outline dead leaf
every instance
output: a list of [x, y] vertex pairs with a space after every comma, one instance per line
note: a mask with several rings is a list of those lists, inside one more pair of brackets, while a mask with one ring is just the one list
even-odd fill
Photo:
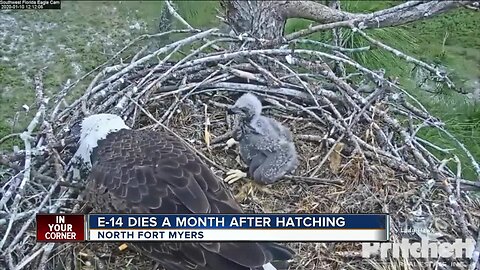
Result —
[[341, 151], [342, 151], [344, 147], [344, 143], [338, 142], [334, 147], [334, 149], [330, 155], [329, 158], [330, 163], [329, 166], [332, 173], [336, 174], [339, 172], [341, 165], [342, 158]]
[[204, 126], [205, 124], [204, 136], [204, 140], [207, 146], [207, 148], [210, 148], [211, 138], [211, 134], [209, 130], [210, 124], [210, 120], [208, 116], [208, 112], [207, 110], [208, 108], [206, 104], [204, 104], [204, 109], [205, 121]]
[[208, 129], [208, 126], [205, 127], [204, 136], [204, 140], [208, 148], [209, 147], [210, 147], [211, 138], [211, 134]]
[[121, 251], [122, 251], [128, 248], [128, 245], [124, 243], [124, 244], [121, 245], [117, 248]]

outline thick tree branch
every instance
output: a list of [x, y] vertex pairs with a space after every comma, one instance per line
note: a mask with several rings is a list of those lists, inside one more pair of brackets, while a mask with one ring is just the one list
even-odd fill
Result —
[[356, 19], [360, 16], [366, 16], [361, 14], [354, 14], [337, 10], [324, 5], [317, 2], [309, 1], [286, 1], [286, 3], [282, 6], [286, 9], [284, 13], [287, 18], [302, 18], [312, 20], [321, 23], [328, 23]]
[[[399, 6], [394, 7], [370, 14], [365, 18], [363, 15], [359, 16], [360, 21], [358, 23], [359, 28], [378, 28], [396, 26], [412, 22], [429, 18], [453, 9], [463, 5], [466, 1], [429, 1], [423, 3], [419, 1], [410, 1], [402, 5], [405, 5], [411, 3], [413, 4], [400, 9], [396, 8]], [[418, 3], [415, 5], [412, 3]]]
[[284, 27], [286, 21], [285, 6], [289, 1], [255, 1], [233, 0], [221, 0], [220, 3], [224, 11], [223, 17], [225, 22], [238, 34], [247, 33], [252, 37], [273, 40], [282, 36]]
[[224, 16], [225, 20], [238, 34], [243, 33], [247, 33], [256, 38], [262, 38], [272, 40], [277, 40], [282, 37], [285, 23], [288, 18], [302, 18], [311, 20], [321, 24], [287, 35], [285, 39], [290, 40], [322, 30], [341, 27], [350, 27], [354, 26], [361, 29], [391, 27], [429, 18], [453, 9], [464, 6], [472, 2], [470, 1], [409, 1], [390, 8], [366, 14], [346, 12], [334, 9], [320, 3], [312, 1], [256, 1], [234, 0], [221, 0], [221, 4], [225, 12]]
[[405, 24], [411, 22], [428, 18], [440, 14], [457, 7], [462, 6], [469, 1], [430, 1], [426, 2], [418, 1], [410, 1], [393, 7], [368, 14], [350, 13], [337, 10], [316, 2], [310, 1], [288, 1], [283, 6], [286, 10], [281, 12], [288, 18], [300, 18], [309, 19], [321, 23], [328, 23], [352, 20], [362, 28], [377, 28], [395, 26]]
[[[318, 16], [301, 16], [301, 18], [310, 19], [322, 23], [318, 25], [289, 34], [284, 38], [291, 40], [317, 32], [329, 29], [343, 27], [349, 27], [356, 26], [361, 29], [374, 28], [379, 28], [396, 26], [423, 19], [429, 18], [455, 8], [465, 5], [465, 1], [434, 1], [423, 3], [419, 1], [408, 1], [408, 2], [395, 6], [391, 8], [382, 10], [368, 14], [354, 14], [337, 11], [318, 3], [309, 4], [318, 7], [314, 8], [318, 11]], [[292, 2], [291, 10], [295, 4], [300, 5], [305, 5], [303, 0], [299, 2]], [[334, 14], [327, 18], [321, 17], [329, 14]], [[299, 6], [299, 10], [305, 8]], [[347, 19], [341, 20], [342, 16]], [[324, 11], [329, 8], [331, 11]], [[288, 11], [286, 14], [290, 14]]]

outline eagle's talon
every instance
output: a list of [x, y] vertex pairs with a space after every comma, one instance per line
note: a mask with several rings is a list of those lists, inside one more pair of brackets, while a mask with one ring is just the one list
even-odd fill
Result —
[[235, 140], [236, 139], [230, 138], [231, 139], [227, 140], [225, 148], [226, 150], [229, 149], [235, 145], [239, 143]]
[[224, 179], [224, 183], [225, 182], [229, 184], [232, 184], [241, 179], [246, 177], [247, 175], [246, 173], [239, 170], [230, 170], [226, 173], [227, 175], [228, 176]]

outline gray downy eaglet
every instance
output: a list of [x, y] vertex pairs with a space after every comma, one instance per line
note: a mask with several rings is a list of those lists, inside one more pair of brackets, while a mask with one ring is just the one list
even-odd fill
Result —
[[[89, 175], [87, 179], [86, 198], [93, 211], [99, 213], [124, 213], [167, 214], [242, 213], [242, 210], [230, 192], [197, 155], [175, 137], [167, 133], [148, 130], [139, 131], [130, 129], [119, 116], [108, 114], [100, 114], [86, 117], [81, 124], [80, 146], [74, 156], [89, 168]], [[158, 262], [167, 270], [272, 270], [288, 268], [288, 261], [293, 257], [293, 250], [275, 243], [239, 242], [135, 242], [128, 245], [142, 254]]]
[[[229, 108], [229, 112], [235, 114], [239, 117], [239, 125], [238, 129], [234, 131], [234, 140], [238, 141], [240, 156], [243, 161], [248, 167], [248, 174], [239, 170], [230, 170], [224, 181], [230, 184], [242, 178], [247, 177], [251, 178], [255, 181], [265, 184], [271, 184], [278, 180], [286, 174], [294, 171], [298, 165], [298, 157], [290, 130], [274, 119], [262, 115], [262, 105], [259, 99], [251, 93], [246, 93], [239, 98], [234, 105]], [[229, 139], [228, 146], [232, 145], [233, 141]]]

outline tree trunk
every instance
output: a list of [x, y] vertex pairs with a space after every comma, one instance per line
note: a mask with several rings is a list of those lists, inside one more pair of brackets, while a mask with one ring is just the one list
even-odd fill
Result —
[[234, 0], [221, 0], [220, 2], [225, 12], [224, 17], [227, 24], [234, 30], [237, 35], [244, 33], [248, 33], [253, 38], [273, 40], [283, 36], [284, 27], [286, 22], [286, 17], [284, 5], [286, 5], [288, 1], [256, 1]]

